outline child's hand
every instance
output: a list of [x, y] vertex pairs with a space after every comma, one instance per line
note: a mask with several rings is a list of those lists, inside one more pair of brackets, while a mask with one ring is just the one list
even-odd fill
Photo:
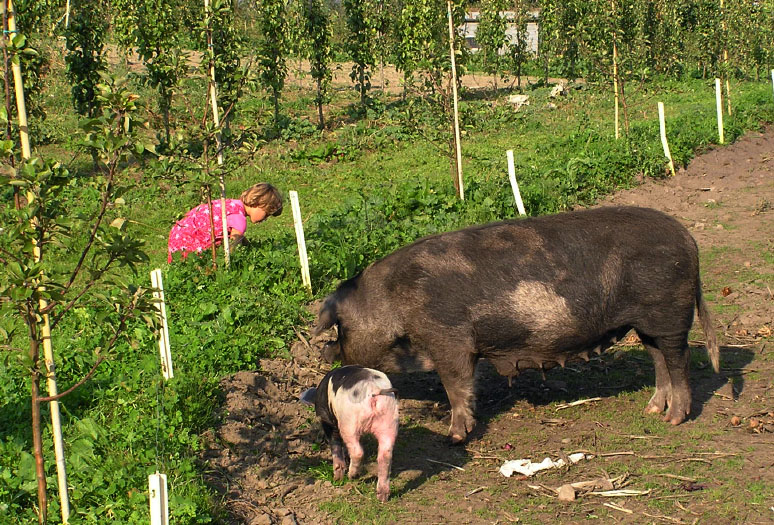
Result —
[[231, 252], [240, 244], [241, 244], [244, 238], [244, 235], [237, 233], [233, 233], [229, 235], [229, 239], [230, 243], [229, 250]]

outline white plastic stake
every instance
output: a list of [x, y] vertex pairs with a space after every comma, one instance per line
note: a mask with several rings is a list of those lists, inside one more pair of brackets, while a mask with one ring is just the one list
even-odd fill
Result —
[[772, 87], [774, 91], [774, 69], [772, 69], [771, 71], [772, 83]]
[[304, 232], [298, 196], [297, 191], [289, 191], [298, 247], [302, 276], [302, 284], [312, 293], [310, 273], [307, 254], [306, 250]]
[[161, 270], [157, 268], [151, 272], [151, 278], [152, 286], [157, 289], [153, 294], [154, 298], [158, 299], [156, 306], [160, 314], [162, 326], [159, 338], [159, 348], [162, 373], [164, 378], [168, 380], [173, 377], [173, 370], [169, 339], [168, 327]]
[[148, 476], [149, 483], [150, 505], [150, 525], [168, 525], [169, 521], [167, 482], [167, 475], [161, 474], [157, 472]]
[[513, 150], [506, 150], [509, 177], [516, 204], [520, 215], [525, 216], [526, 212], [523, 203], [520, 193], [518, 184], [516, 180], [515, 173]]
[[675, 173], [674, 164], [672, 159], [667, 140], [665, 128], [665, 124], [664, 107], [663, 102], [658, 102], [658, 106], [660, 129], [661, 140], [663, 147], [665, 155], [669, 161], [669, 165], [671, 173], [674, 177]]
[[721, 81], [719, 78], [715, 78], [716, 101], [717, 117], [718, 123], [719, 143], [724, 145], [724, 134], [723, 117], [722, 94]]

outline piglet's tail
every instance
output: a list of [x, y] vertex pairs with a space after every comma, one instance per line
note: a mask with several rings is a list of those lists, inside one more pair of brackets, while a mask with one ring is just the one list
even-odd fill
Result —
[[393, 394], [397, 399], [397, 389], [393, 388], [388, 388], [390, 389], [381, 389], [380, 391], [373, 394], [371, 395], [374, 397], [381, 395], [388, 395]]

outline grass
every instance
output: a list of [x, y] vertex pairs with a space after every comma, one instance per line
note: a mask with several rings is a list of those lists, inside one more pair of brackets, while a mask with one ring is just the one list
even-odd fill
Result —
[[[505, 150], [513, 148], [517, 175], [529, 214], [537, 215], [566, 209], [635, 183], [636, 176], [662, 177], [666, 174], [655, 117], [657, 99], [666, 102], [671, 145], [678, 167], [713, 142], [714, 93], [706, 81], [650, 85], [629, 95], [630, 140], [613, 140], [609, 97], [604, 86], [587, 85], [547, 107], [549, 86], [530, 90], [531, 104], [516, 113], [506, 104], [489, 104], [470, 95], [461, 101], [466, 202], [457, 201], [451, 184], [448, 159], [440, 149], [436, 122], [426, 108], [418, 108], [424, 128], [420, 134], [407, 125], [408, 111], [398, 100], [385, 100], [366, 118], [352, 117], [350, 94], [337, 95], [332, 120], [343, 124], [322, 134], [313, 128], [303, 93], [283, 104], [289, 120], [275, 140], [270, 129], [271, 109], [263, 93], [249, 92], [232, 125], [241, 132], [242, 149], [227, 151], [228, 194], [233, 195], [261, 179], [299, 192], [312, 268], [314, 299], [379, 257], [425, 234], [515, 216], [505, 163]], [[235, 251], [232, 271], [208, 275], [202, 262], [165, 266], [167, 232], [175, 219], [200, 200], [196, 188], [178, 184], [150, 157], [145, 165], [128, 166], [134, 187], [126, 196], [128, 218], [146, 240], [151, 263], [124, 277], [134, 284], [145, 285], [149, 269], [164, 266], [177, 378], [167, 384], [159, 383], [154, 335], [137, 327], [95, 377], [63, 402], [73, 501], [82, 523], [119, 522], [139, 523], [146, 519], [147, 474], [158, 468], [167, 471], [175, 485], [171, 507], [175, 523], [204, 523], [218, 520], [219, 497], [202, 481], [204, 467], [198, 460], [202, 433], [216, 425], [215, 412], [223, 400], [216, 384], [223, 375], [255, 367], [261, 356], [286, 356], [296, 328], [310, 323], [304, 307], [311, 299], [301, 288], [290, 212], [247, 230], [248, 249]], [[588, 376], [625, 386], [605, 395], [606, 403], [568, 409], [560, 414], [569, 420], [589, 419], [614, 428], [617, 433], [669, 437], [675, 434], [658, 419], [639, 415], [651, 394], [653, 369], [642, 350], [627, 350], [623, 361], [592, 362], [582, 372], [551, 371], [551, 378], [564, 381], [572, 395], [589, 386]], [[20, 361], [0, 360], [0, 514], [18, 522], [33, 522], [34, 480], [30, 461], [28, 389]], [[38, 152], [60, 159], [77, 175], [71, 188], [74, 212], [91, 209], [86, 184], [91, 159], [77, 149], [76, 118], [68, 103], [68, 89], [59, 70], [54, 70], [46, 101], [49, 119], [43, 123], [51, 142], [39, 145]], [[54, 340], [61, 384], [70, 385], [90, 367], [94, 338], [108, 328], [92, 321], [98, 306], [89, 301], [61, 326]], [[348, 483], [346, 500], [325, 502], [320, 508], [343, 523], [394, 523], [405, 518], [399, 503], [377, 504], [372, 481]], [[730, 140], [774, 117], [768, 84], [741, 83], [735, 86], [739, 107], [728, 123]], [[512, 487], [488, 493], [507, 502], [498, 507], [476, 509], [478, 517], [491, 519], [501, 507], [528, 523], [542, 523], [555, 512], [554, 499], [530, 494], [514, 499]], [[398, 440], [396, 454], [428, 441], [429, 431], [417, 422], [400, 429], [412, 440]], [[540, 451], [540, 438], [525, 429], [507, 440]], [[599, 442], [601, 452], [639, 445], [612, 434]], [[199, 99], [192, 82], [174, 109], [182, 128], [187, 101]], [[705, 270], [723, 262], [730, 250], [719, 249], [702, 254]], [[613, 516], [607, 509], [572, 511], [575, 518], [606, 520]], [[608, 463], [611, 472], [647, 472], [648, 464]], [[313, 477], [331, 482], [333, 469], [328, 461], [309, 468]], [[570, 395], [556, 396], [537, 409], [546, 417], [557, 417], [555, 405]], [[690, 434], [697, 439], [716, 434], [715, 428], [695, 427]], [[756, 501], [771, 494], [754, 483], [748, 489]], [[141, 99], [153, 101], [154, 91], [137, 84]], [[46, 448], [47, 473], [53, 477], [53, 452]], [[423, 485], [445, 482], [445, 477], [433, 473]], [[725, 365], [744, 364], [744, 358], [731, 356]], [[412, 494], [418, 506], [437, 505]], [[771, 252], [760, 246], [763, 259], [771, 263]], [[664, 449], [682, 453], [685, 442]], [[772, 279], [752, 272], [743, 279]], [[590, 447], [594, 438], [586, 435], [580, 445]], [[1, 319], [0, 327], [15, 323], [13, 319]], [[687, 466], [673, 466], [675, 472], [686, 472]], [[723, 471], [731, 471], [739, 465], [726, 464]]]

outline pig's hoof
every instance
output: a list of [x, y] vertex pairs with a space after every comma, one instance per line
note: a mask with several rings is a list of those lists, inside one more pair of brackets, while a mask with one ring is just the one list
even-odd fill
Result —
[[389, 497], [389, 488], [385, 490], [377, 489], [377, 498], [380, 502], [384, 503], [388, 501]]
[[670, 407], [666, 414], [663, 418], [663, 421], [671, 423], [673, 425], [678, 425], [682, 423], [686, 418], [689, 413], [689, 410], [681, 409], [674, 409], [674, 407]]
[[333, 477], [334, 481], [339, 481], [343, 480], [344, 476], [344, 468], [340, 467], [334, 467]]
[[659, 406], [651, 404], [648, 404], [644, 410], [645, 415], [646, 414], [659, 414], [663, 412], [663, 408], [660, 408]]
[[685, 415], [679, 416], [673, 416], [669, 414], [671, 413], [667, 413], [667, 414], [663, 419], [663, 421], [671, 423], [673, 425], [678, 425], [682, 423], [686, 418], [686, 416]]
[[449, 437], [450, 441], [452, 445], [460, 445], [464, 443], [466, 439], [467, 435], [461, 435], [457, 433], [451, 433]]

